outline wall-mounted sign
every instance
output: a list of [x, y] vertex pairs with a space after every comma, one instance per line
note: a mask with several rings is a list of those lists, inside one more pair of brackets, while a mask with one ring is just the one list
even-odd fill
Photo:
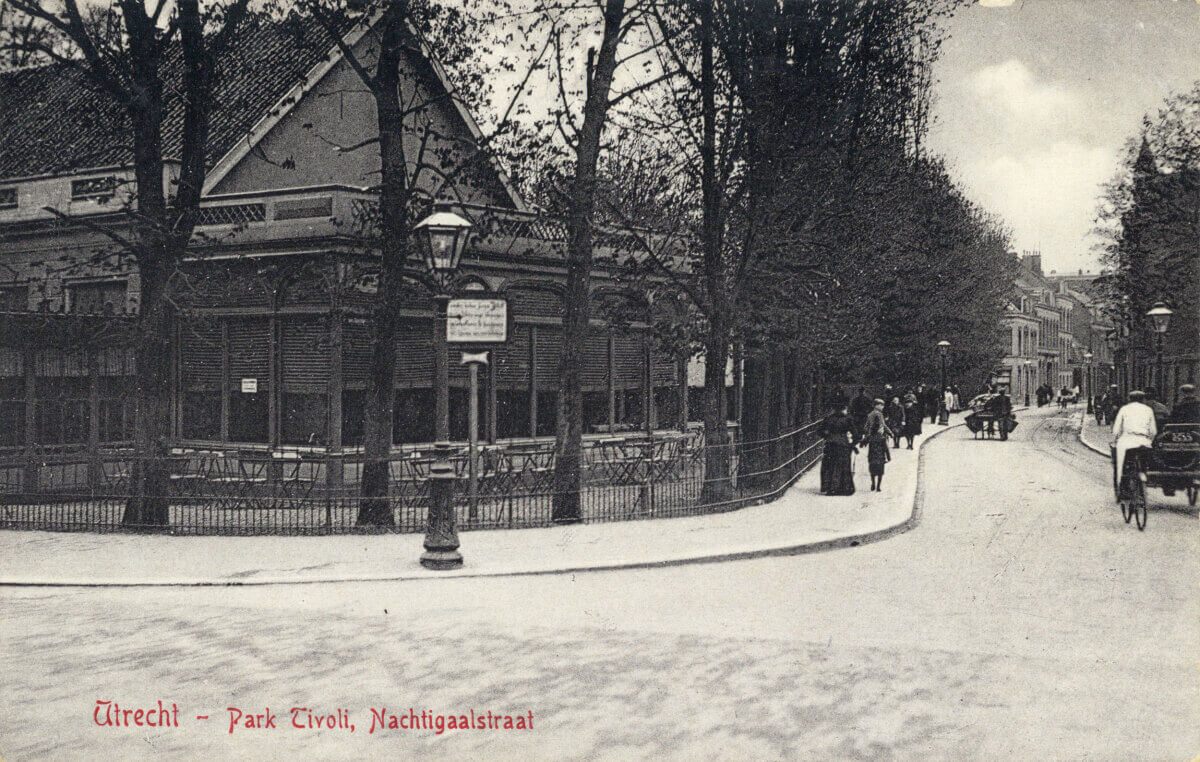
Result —
[[241, 378], [241, 392], [249, 394], [258, 393], [258, 382], [257, 378]]
[[507, 303], [504, 298], [459, 298], [450, 300], [447, 307], [447, 341], [451, 343], [504, 343], [507, 338]]

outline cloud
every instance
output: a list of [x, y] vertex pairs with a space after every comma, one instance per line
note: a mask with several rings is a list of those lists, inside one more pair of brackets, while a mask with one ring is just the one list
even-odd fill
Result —
[[1039, 247], [1060, 267], [1088, 267], [1091, 261], [1089, 238], [1101, 185], [1111, 177], [1119, 158], [1112, 147], [1091, 146], [1071, 141], [1057, 141], [1041, 147], [991, 156], [978, 156], [960, 163], [959, 178], [970, 196], [986, 208], [1001, 215], [1013, 230], [1013, 243], [1018, 249]]
[[1040, 82], [1026, 65], [1018, 59], [1010, 59], [1003, 62], [985, 67], [974, 74], [970, 81], [971, 92], [980, 105], [994, 112], [995, 116], [1005, 119], [1008, 127], [1043, 129], [1063, 126], [1077, 120], [1083, 105], [1082, 98], [1063, 86]]

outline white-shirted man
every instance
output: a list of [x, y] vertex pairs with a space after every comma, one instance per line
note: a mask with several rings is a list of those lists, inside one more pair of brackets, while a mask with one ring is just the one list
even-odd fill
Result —
[[1142, 391], [1132, 391], [1129, 395], [1129, 402], [1120, 408], [1112, 425], [1113, 444], [1116, 456], [1116, 474], [1122, 475], [1126, 453], [1132, 448], [1151, 447], [1157, 432], [1154, 410], [1144, 402], [1145, 396]]

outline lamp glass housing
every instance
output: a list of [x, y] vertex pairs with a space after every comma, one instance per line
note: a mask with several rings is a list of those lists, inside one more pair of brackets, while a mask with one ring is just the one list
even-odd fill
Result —
[[1152, 319], [1155, 331], [1160, 334], [1164, 334], [1168, 330], [1170, 319], [1174, 312], [1162, 302], [1158, 302], [1145, 314]]
[[433, 273], [444, 276], [453, 273], [457, 270], [472, 227], [469, 221], [449, 211], [437, 211], [414, 225], [414, 234], [417, 238], [425, 259], [426, 267]]

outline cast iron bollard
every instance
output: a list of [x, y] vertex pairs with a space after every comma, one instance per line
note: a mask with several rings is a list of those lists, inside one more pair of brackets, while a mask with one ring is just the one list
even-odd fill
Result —
[[435, 461], [430, 470], [430, 502], [427, 531], [424, 545], [426, 552], [421, 555], [420, 564], [428, 569], [445, 570], [460, 568], [463, 563], [462, 555], [458, 552], [459, 542], [456, 531], [453, 498], [453, 486], [456, 478], [453, 465], [448, 461], [452, 448], [448, 443], [440, 442], [435, 445]]

